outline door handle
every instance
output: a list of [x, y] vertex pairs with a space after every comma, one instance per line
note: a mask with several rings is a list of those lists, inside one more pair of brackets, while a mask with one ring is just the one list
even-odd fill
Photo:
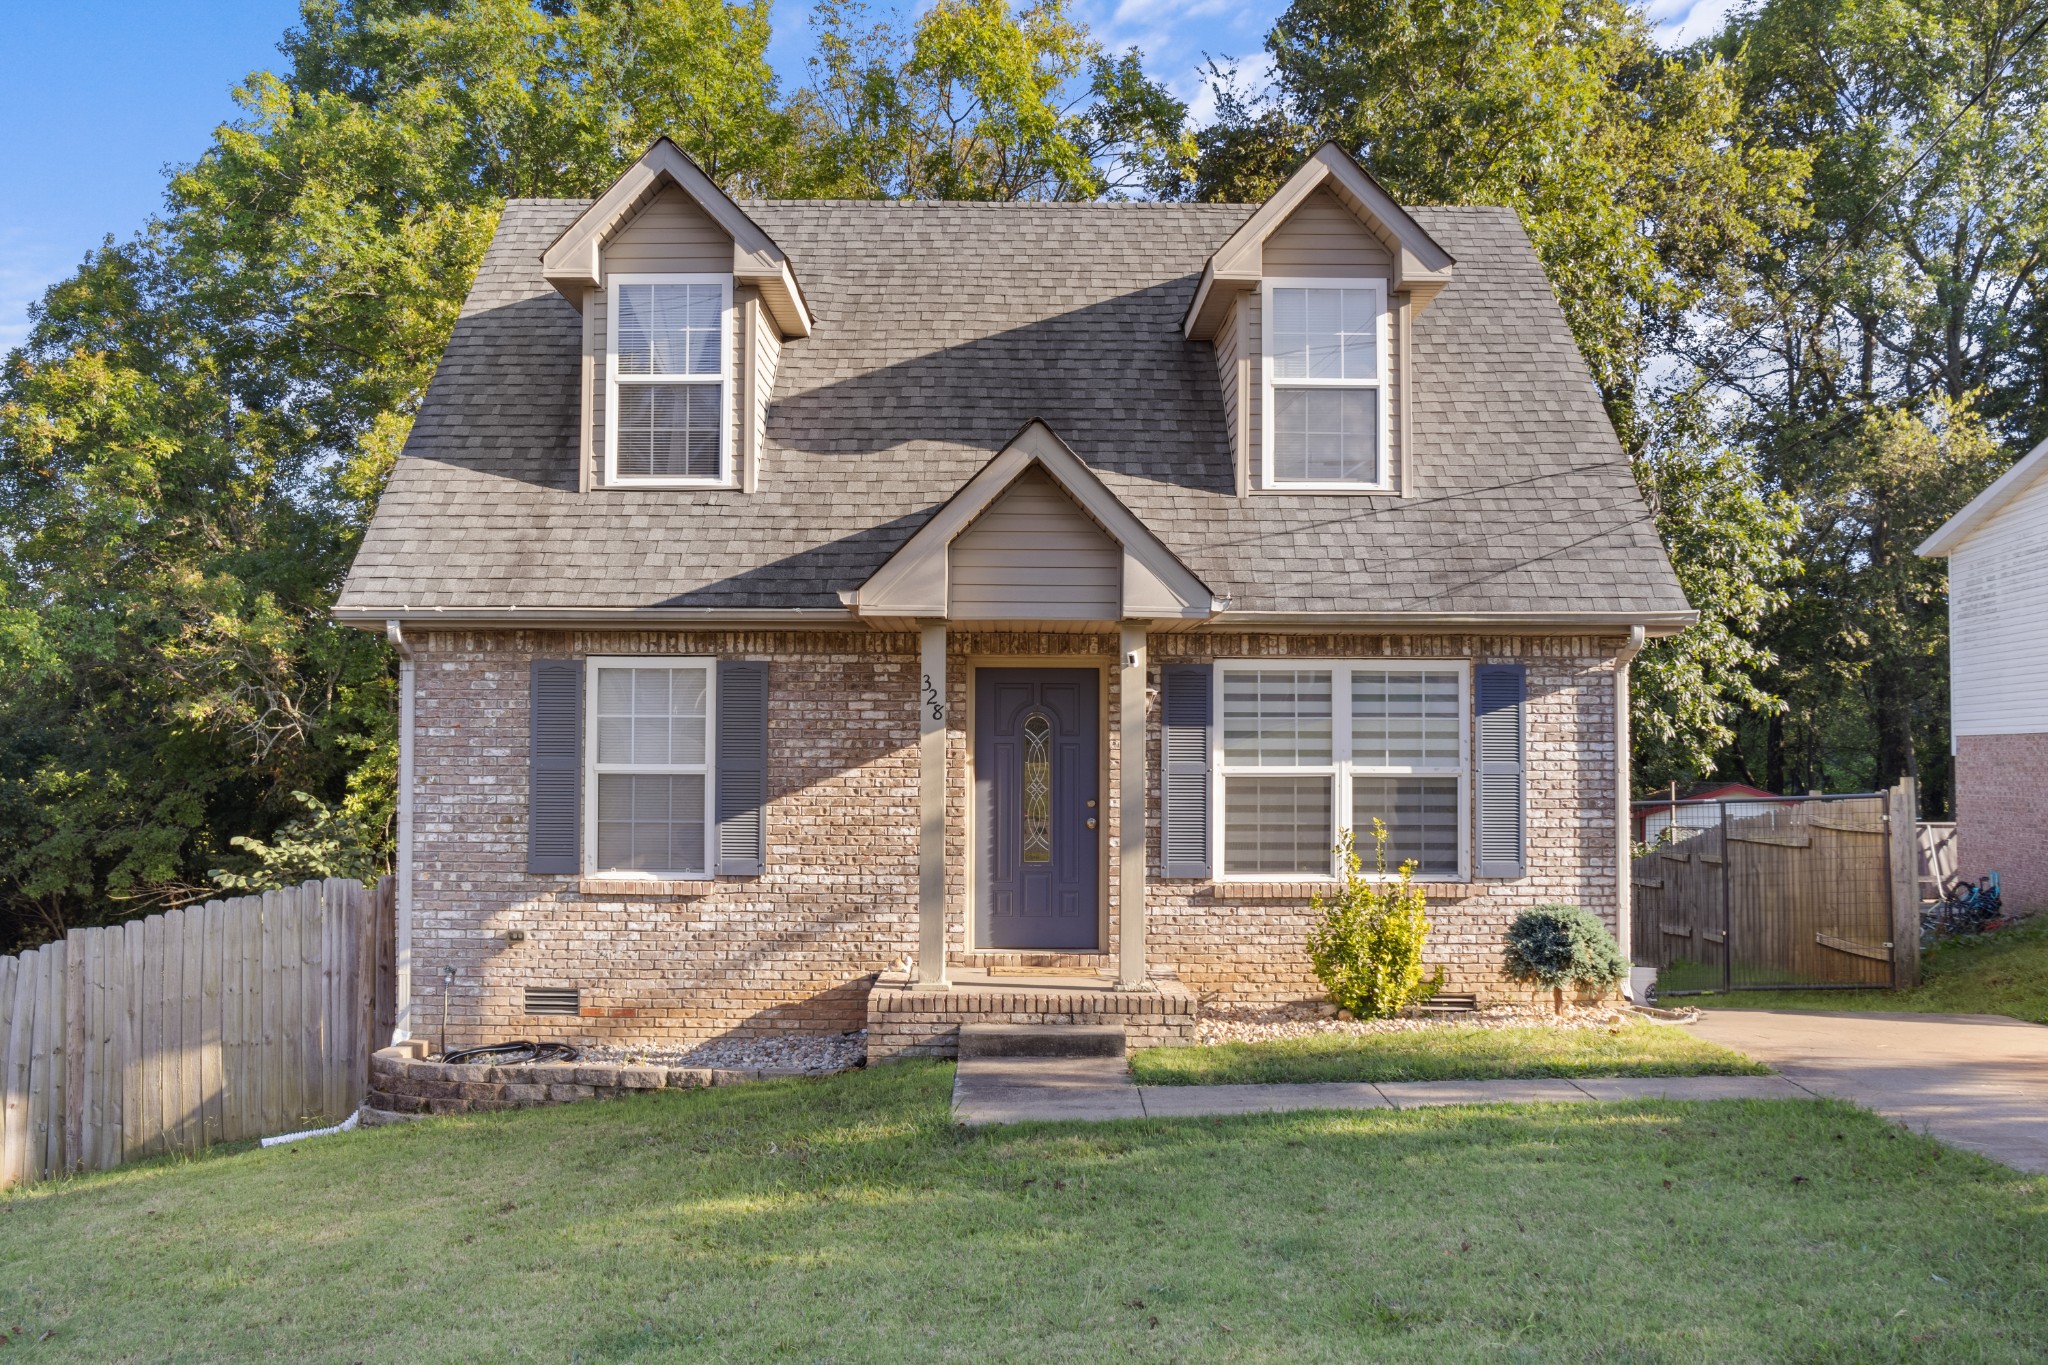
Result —
[[1093, 817], [1089, 817], [1085, 822], [1087, 830], [1095, 830], [1098, 824], [1097, 819]]

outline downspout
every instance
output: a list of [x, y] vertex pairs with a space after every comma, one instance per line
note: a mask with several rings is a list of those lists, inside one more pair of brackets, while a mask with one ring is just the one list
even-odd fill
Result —
[[395, 985], [395, 1021], [392, 1043], [406, 1041], [412, 1033], [413, 821], [415, 682], [415, 657], [397, 619], [386, 620], [386, 638], [400, 658], [399, 741], [396, 824]]
[[[1616, 775], [1618, 879], [1616, 937], [1624, 962], [1633, 965], [1632, 854], [1631, 796], [1632, 798], [1630, 676], [1632, 662], [1645, 646], [1646, 629], [1639, 625], [1631, 627], [1628, 642], [1617, 655], [1615, 675], [1615, 726], [1617, 765]], [[1635, 993], [1630, 985], [1630, 998]]]

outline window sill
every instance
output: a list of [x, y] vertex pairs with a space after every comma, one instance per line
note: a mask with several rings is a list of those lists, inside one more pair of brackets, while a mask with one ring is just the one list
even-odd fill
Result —
[[739, 486], [737, 482], [727, 479], [683, 478], [639, 478], [610, 476], [599, 483], [598, 488], [614, 490], [677, 489], [708, 491], [736, 491]]
[[670, 899], [702, 897], [714, 893], [717, 883], [709, 878], [668, 880], [628, 877], [585, 876], [579, 879], [578, 889], [581, 894], [595, 896], [661, 897]]
[[[1340, 884], [1332, 880], [1282, 882], [1248, 881], [1233, 882], [1219, 881], [1212, 882], [1212, 896], [1220, 900], [1305, 900], [1315, 894], [1329, 894]], [[1462, 900], [1481, 893], [1483, 888], [1469, 882], [1438, 882], [1417, 880], [1414, 884], [1421, 887], [1429, 900]]]
[[1255, 484], [1249, 491], [1254, 496], [1292, 495], [1398, 497], [1402, 490], [1392, 486], [1351, 484], [1280, 484]]

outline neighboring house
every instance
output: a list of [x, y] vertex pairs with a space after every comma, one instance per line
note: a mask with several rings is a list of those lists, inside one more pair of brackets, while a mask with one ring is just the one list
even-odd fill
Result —
[[1949, 559], [1951, 725], [1955, 772], [1957, 869], [1967, 880], [1997, 871], [2009, 911], [2048, 909], [2048, 500], [2048, 442], [2043, 442], [1927, 539], [1919, 554]]
[[664, 141], [597, 200], [510, 202], [335, 612], [402, 645], [401, 947], [412, 1003], [450, 1010], [452, 1036], [658, 1039], [876, 1024], [871, 1056], [945, 1038], [977, 1010], [1132, 1019], [1142, 1037], [1181, 1037], [1198, 994], [1255, 1000], [1309, 996], [1308, 895], [1331, 882], [1338, 831], [1385, 821], [1391, 862], [1416, 861], [1436, 925], [1429, 950], [1456, 991], [1501, 995], [1501, 932], [1535, 902], [1581, 903], [1626, 936], [1626, 664], [1643, 640], [1693, 620], [1571, 334], [1515, 214], [1494, 208], [1403, 209], [1336, 147], [1324, 147], [1265, 205], [733, 201]]

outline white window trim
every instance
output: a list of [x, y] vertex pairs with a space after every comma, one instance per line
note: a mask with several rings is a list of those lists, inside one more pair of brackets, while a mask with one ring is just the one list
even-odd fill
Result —
[[[583, 771], [583, 875], [611, 881], [645, 880], [651, 882], [713, 880], [716, 872], [716, 839], [717, 667], [715, 658], [699, 656], [593, 656], [586, 659]], [[597, 760], [598, 734], [598, 671], [607, 668], [701, 668], [705, 674], [705, 760], [699, 765], [606, 764], [601, 768]], [[702, 871], [617, 869], [603, 868], [597, 862], [597, 777], [602, 773], [670, 774], [683, 775], [702, 773], [705, 780], [705, 848]]]
[[[1414, 875], [1417, 884], [1460, 884], [1472, 880], [1472, 673], [1469, 659], [1263, 658], [1216, 659], [1211, 670], [1214, 719], [1211, 729], [1210, 847], [1214, 852], [1216, 881], [1234, 883], [1336, 882], [1338, 875], [1334, 850], [1325, 874], [1240, 872], [1227, 868], [1225, 838], [1225, 786], [1227, 777], [1327, 776], [1336, 785], [1332, 805], [1334, 830], [1352, 829], [1352, 776], [1455, 776], [1458, 782], [1458, 864], [1456, 872]], [[1332, 760], [1329, 765], [1227, 767], [1225, 758], [1224, 679], [1225, 671], [1296, 671], [1325, 670], [1332, 672]], [[1459, 756], [1455, 774], [1447, 767], [1357, 765], [1352, 762], [1351, 671], [1418, 672], [1456, 671], [1459, 681]], [[1384, 875], [1371, 870], [1370, 848], [1360, 848], [1368, 880], [1382, 880]], [[1393, 881], [1398, 873], [1389, 871], [1383, 879]]]
[[[607, 313], [606, 320], [604, 466], [606, 484], [623, 487], [705, 487], [728, 488], [736, 486], [732, 446], [734, 421], [736, 326], [733, 276], [709, 274], [621, 273], [606, 278]], [[710, 383], [706, 377], [619, 376], [617, 367], [619, 306], [618, 286], [639, 284], [715, 284], [721, 287], [720, 363], [719, 474], [716, 478], [675, 475], [619, 475], [616, 462], [617, 440], [618, 390], [621, 383]]]
[[[1387, 282], [1369, 277], [1330, 278], [1284, 277], [1260, 281], [1260, 314], [1261, 430], [1259, 487], [1266, 491], [1305, 492], [1379, 493], [1396, 492], [1390, 474], [1390, 397], [1392, 390], [1387, 378], [1390, 362], [1390, 314]], [[1377, 393], [1377, 481], [1299, 481], [1278, 479], [1273, 469], [1275, 401], [1273, 295], [1274, 288], [1300, 288], [1367, 289], [1375, 295], [1377, 320], [1375, 350], [1377, 374], [1369, 380], [1289, 379], [1276, 386], [1292, 388], [1374, 389]]]

